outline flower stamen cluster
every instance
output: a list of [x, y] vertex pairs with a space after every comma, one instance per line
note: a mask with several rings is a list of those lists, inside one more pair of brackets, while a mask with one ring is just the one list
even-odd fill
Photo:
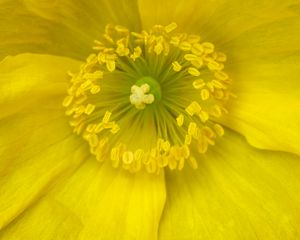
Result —
[[200, 36], [177, 32], [177, 25], [173, 23], [167, 26], [156, 25], [149, 31], [131, 32], [123, 26], [107, 25], [101, 41], [95, 41], [94, 53], [90, 54], [77, 74], [71, 74], [71, 84], [68, 90], [68, 95], [64, 100], [63, 105], [66, 109], [66, 114], [71, 117], [70, 124], [74, 129], [75, 133], [82, 136], [89, 144], [91, 153], [95, 155], [99, 162], [110, 159], [114, 167], [121, 166], [131, 172], [136, 172], [143, 169], [150, 173], [154, 173], [165, 167], [172, 169], [182, 169], [187, 161], [193, 168], [197, 168], [194, 152], [205, 153], [209, 145], [214, 145], [217, 137], [225, 134], [222, 126], [217, 123], [217, 119], [227, 112], [225, 105], [229, 97], [233, 95], [229, 90], [231, 80], [224, 70], [226, 54], [215, 51], [215, 46], [209, 42], [202, 42]]

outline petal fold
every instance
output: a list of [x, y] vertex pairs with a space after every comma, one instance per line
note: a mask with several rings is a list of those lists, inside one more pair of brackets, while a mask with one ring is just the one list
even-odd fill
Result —
[[156, 175], [141, 172], [136, 174], [132, 174], [121, 170], [112, 169], [109, 163], [101, 165], [92, 157], [83, 165], [77, 171], [64, 185], [55, 189], [49, 194], [49, 198], [53, 199], [73, 212], [78, 216], [83, 225], [82, 231], [80, 232], [79, 239], [142, 239], [154, 240], [157, 239], [158, 226], [165, 201], [165, 194], [164, 177], [163, 173]]
[[185, 168], [181, 173], [166, 172], [167, 192], [168, 196], [160, 227], [160, 239], [168, 240], [225, 239], [298, 239], [300, 235], [299, 227], [300, 211], [300, 160], [298, 156], [287, 153], [257, 150], [246, 143], [243, 138], [227, 129], [227, 134], [205, 155], [198, 159], [199, 168], [195, 170]]
[[259, 148], [275, 150], [280, 150], [300, 154], [300, 149], [299, 145], [300, 139], [300, 115], [299, 111], [300, 107], [300, 67], [300, 48], [299, 44], [300, 38], [300, 33], [299, 26], [300, 22], [299, 18], [289, 18], [259, 27], [241, 35], [234, 40], [227, 43], [225, 47], [228, 51], [232, 50], [229, 55], [230, 63], [227, 69], [233, 80], [233, 91], [238, 97], [231, 99], [229, 107], [229, 113], [223, 120], [223, 124], [243, 134], [252, 145]]
[[63, 172], [65, 177], [72, 172], [86, 157], [88, 150], [81, 140], [73, 135], [63, 110], [62, 103], [69, 80], [65, 71], [79, 67], [78, 62], [65, 58], [41, 55], [24, 54], [13, 57], [9, 57], [2, 61], [0, 65], [1, 74], [0, 101], [1, 111], [0, 120], [0, 229], [4, 228], [47, 192], [48, 188], [60, 179]]

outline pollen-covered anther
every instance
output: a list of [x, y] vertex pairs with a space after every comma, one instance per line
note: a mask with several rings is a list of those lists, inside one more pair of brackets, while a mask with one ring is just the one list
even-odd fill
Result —
[[168, 33], [169, 33], [176, 29], [177, 28], [177, 24], [173, 22], [173, 23], [170, 24], [165, 27], [165, 31]]
[[197, 77], [200, 76], [200, 71], [197, 69], [193, 67], [191, 67], [188, 69], [188, 73], [193, 76]]
[[179, 63], [180, 62], [176, 61], [172, 63], [173, 69], [176, 73], [177, 72], [181, 71], [182, 67]]
[[183, 125], [184, 121], [184, 115], [182, 114], [180, 114], [176, 119], [178, 126], [182, 127], [181, 126]]
[[130, 56], [130, 58], [134, 61], [140, 57], [142, 53], [142, 49], [138, 46], [139, 47], [135, 47], [133, 52]]

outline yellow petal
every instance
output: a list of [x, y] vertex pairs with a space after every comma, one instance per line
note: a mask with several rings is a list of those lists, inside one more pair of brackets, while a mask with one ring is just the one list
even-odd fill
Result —
[[[112, 168], [109, 163], [101, 165], [92, 157], [83, 164], [72, 177], [66, 180], [65, 184], [58, 186], [51, 192], [47, 196], [48, 201], [54, 201], [75, 214], [83, 225], [79, 239], [138, 239], [153, 240], [157, 239], [158, 226], [165, 200], [164, 177], [162, 171], [159, 175], [140, 172], [136, 174], [132, 174], [121, 170], [117, 170]], [[28, 228], [32, 229], [32, 236], [33, 236], [35, 228], [30, 221], [28, 224]], [[42, 211], [39, 216], [42, 220]]]
[[[162, 1], [156, 0], [152, 1], [146, 0], [138, 0], [139, 9], [141, 17], [143, 28], [147, 29], [151, 28], [154, 24], [161, 24], [166, 26], [173, 22], [177, 23], [180, 29], [184, 28], [188, 28], [192, 21], [195, 21], [195, 19], [200, 19], [199, 16], [204, 12], [211, 6], [211, 1], [187, 0], [189, 1], [180, 0], [175, 3], [171, 0]], [[170, 11], [166, 11], [166, 9], [170, 9]], [[215, 5], [218, 6], [218, 4]]]
[[77, 167], [85, 158], [85, 154], [89, 152], [78, 138], [74, 137], [64, 114], [64, 110], [61, 105], [63, 97], [62, 92], [66, 87], [66, 68], [77, 66], [78, 62], [65, 58], [33, 55], [27, 54], [14, 57], [7, 58], [0, 64], [1, 80], [0, 96], [1, 94], [0, 155], [0, 229], [5, 226], [21, 214], [26, 208], [34, 203], [40, 196], [46, 192], [49, 186], [60, 179], [62, 173], [67, 175]]
[[229, 58], [233, 59], [232, 63], [227, 70], [234, 80], [233, 91], [237, 96], [237, 98], [232, 98], [229, 107], [229, 113], [225, 118], [223, 123], [244, 135], [251, 144], [259, 148], [288, 151], [293, 153], [300, 154], [300, 149], [299, 145], [300, 139], [300, 97], [300, 73], [299, 68], [300, 62], [299, 45], [300, 39], [299, 18], [291, 18], [280, 21], [252, 30], [227, 44], [226, 48], [239, 50], [232, 52]]
[[269, 23], [276, 22], [283, 19], [298, 15], [292, 10], [296, 5], [294, 4], [299, 4], [299, 0], [291, 0], [283, 1], [279, 0], [271, 1], [267, 1], [251, 0], [246, 2], [242, 2], [237, 0], [231, 1], [218, 0], [219, 6], [214, 10], [213, 15], [206, 18], [207, 22], [200, 26], [196, 23], [193, 27], [199, 30], [203, 29], [203, 36], [218, 46], [237, 37], [241, 34], [250, 30]]
[[0, 162], [0, 190], [1, 194], [0, 201], [0, 228], [6, 225], [20, 214], [39, 197], [46, 192], [49, 185], [59, 180], [62, 174], [66, 175], [73, 170], [85, 159], [86, 154], [89, 154], [89, 150], [82, 145], [82, 141], [71, 135], [70, 128], [64, 117], [57, 114], [57, 110], [49, 113], [49, 109], [39, 110], [38, 113], [33, 110], [11, 118], [1, 121], [0, 154], [1, 157]]
[[52, 240], [56, 239], [71, 240], [77, 239], [79, 233], [82, 227], [82, 224], [78, 218], [70, 211], [62, 206], [58, 203], [54, 201], [49, 201], [43, 198], [38, 202], [38, 203], [28, 208], [23, 214], [20, 221], [16, 221], [10, 225], [4, 230], [0, 233], [0, 239], [12, 240], [15, 239], [29, 239], [36, 240], [34, 239]]
[[294, 155], [280, 152], [271, 152], [258, 150], [251, 147], [239, 136], [226, 129], [226, 134], [204, 157], [198, 158], [198, 171], [186, 168], [180, 173], [166, 172], [166, 180], [168, 192], [166, 206], [160, 227], [160, 239], [166, 240], [197, 239], [209, 240], [214, 239], [222, 240], [233, 239], [300, 239], [299, 227], [300, 221], [300, 181], [299, 177], [300, 171], [300, 158]]
[[17, 112], [25, 108], [34, 108], [38, 105], [49, 103], [49, 98], [57, 99], [54, 105], [58, 108], [62, 104], [58, 102], [63, 100], [68, 86], [70, 77], [67, 74], [68, 71], [78, 71], [80, 64], [80, 62], [67, 58], [33, 54], [22, 54], [15, 57], [8, 57], [0, 62], [0, 118]]
[[[29, 0], [24, 3], [28, 10], [36, 15], [54, 22], [62, 22], [63, 25], [73, 27], [85, 34], [92, 33], [99, 34], [99, 28], [104, 28], [107, 24], [112, 23], [124, 25], [128, 28], [132, 28], [136, 29], [140, 25], [137, 4], [135, 1], [118, 0], [112, 0], [108, 2], [104, 0], [100, 0], [96, 2], [91, 0], [81, 0], [77, 1], [71, 0], [59, 0], [54, 3], [50, 0], [41, 1], [39, 0]], [[86, 28], [88, 23], [89, 29]]]
[[[257, 65], [261, 63], [259, 61], [276, 63], [280, 64], [281, 55], [300, 55], [296, 52], [300, 49], [299, 43], [300, 37], [300, 31], [299, 27], [300, 21], [299, 15], [295, 17], [289, 17], [259, 26], [239, 35], [239, 36], [223, 45], [223, 49], [228, 53], [228, 61], [232, 62], [235, 64], [241, 63], [242, 65], [247, 64], [246, 61], [251, 61], [254, 65], [256, 59]], [[230, 69], [237, 69], [237, 67], [229, 65]]]
[[8, 0], [0, 3], [0, 27], [1, 31], [0, 38], [0, 59], [9, 54], [17, 54], [25, 52], [35, 52], [47, 54], [53, 54], [78, 58], [83, 59], [88, 55], [95, 39], [99, 37], [106, 24], [111, 23], [121, 24], [131, 28], [137, 28], [139, 25], [137, 7], [134, 1], [129, 2], [124, 0], [120, 1], [115, 0], [111, 1], [107, 1], [101, 0], [96, 2], [89, 0], [88, 1], [82, 0], [77, 1], [71, 0], [57, 0], [59, 1], [45, 0], [41, 1], [37, 0], [20, 1]]
[[242, 2], [237, 0], [232, 1], [216, 0], [179, 0], [175, 2], [171, 0], [162, 1], [158, 0], [148, 1], [150, 0], [139, 0], [139, 6], [141, 17], [143, 27], [147, 29], [156, 24], [168, 25], [169, 23], [176, 22], [180, 30], [186, 32], [191, 32], [199, 34], [206, 39], [214, 43], [220, 44], [229, 40], [248, 30], [257, 26], [293, 15], [291, 9], [295, 3], [300, 2], [296, 0], [280, 1], [282, 0], [268, 1], [251, 0], [246, 2]]

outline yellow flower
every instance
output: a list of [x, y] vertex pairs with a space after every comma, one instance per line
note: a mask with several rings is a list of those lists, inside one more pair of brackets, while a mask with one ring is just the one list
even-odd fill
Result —
[[300, 70], [300, 0], [275, 1], [169, 0], [164, 1], [148, 0], [75, 1], [71, 0], [46, 1], [32, 0], [25, 1], [5, 0], [0, 2], [0, 110], [0, 239], [52, 240], [57, 239], [160, 239], [164, 240], [203, 239], [300, 239], [300, 92], [299, 88]]

